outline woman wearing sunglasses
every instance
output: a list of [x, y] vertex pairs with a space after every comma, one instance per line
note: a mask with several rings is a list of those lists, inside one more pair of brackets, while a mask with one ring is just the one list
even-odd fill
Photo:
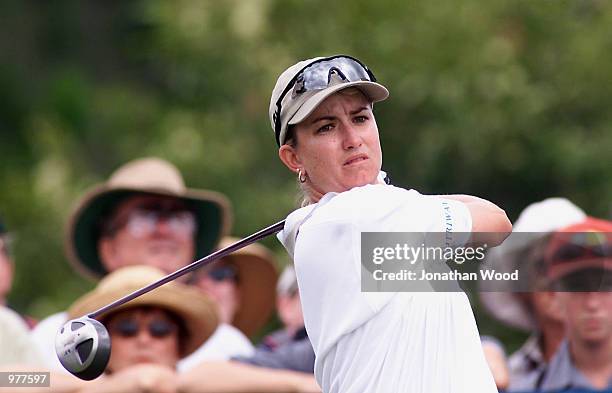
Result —
[[[174, 281], [133, 300], [117, 310], [102, 316], [101, 321], [105, 324], [111, 338], [112, 347], [110, 360], [103, 376], [91, 382], [77, 381], [83, 392], [174, 392], [180, 385], [180, 378], [176, 371], [178, 361], [195, 351], [214, 333], [219, 321], [215, 306], [212, 301], [194, 288]], [[127, 294], [163, 277], [164, 273], [160, 270], [147, 266], [131, 266], [117, 270], [102, 279], [96, 288], [76, 301], [69, 310], [70, 318], [81, 316]], [[60, 388], [51, 391], [62, 391]]]
[[483, 355], [477, 329], [468, 299], [463, 292], [429, 292], [367, 293], [361, 291], [360, 241], [362, 232], [445, 232], [451, 236], [456, 233], [491, 232], [478, 237], [490, 246], [500, 243], [512, 228], [503, 210], [483, 199], [465, 195], [430, 196], [386, 184], [378, 129], [373, 112], [373, 103], [387, 99], [388, 90], [376, 82], [373, 73], [360, 61], [347, 55], [303, 60], [281, 73], [272, 93], [269, 113], [281, 160], [296, 176], [304, 195], [303, 207], [290, 214], [279, 238], [295, 261], [306, 326], [316, 354], [315, 375], [324, 392], [495, 392], [496, 388]]

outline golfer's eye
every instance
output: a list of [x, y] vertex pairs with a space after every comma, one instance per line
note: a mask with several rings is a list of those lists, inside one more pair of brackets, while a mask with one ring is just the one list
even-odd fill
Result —
[[333, 129], [333, 125], [334, 124], [330, 123], [322, 126], [317, 129], [317, 133], [324, 133], [332, 130]]

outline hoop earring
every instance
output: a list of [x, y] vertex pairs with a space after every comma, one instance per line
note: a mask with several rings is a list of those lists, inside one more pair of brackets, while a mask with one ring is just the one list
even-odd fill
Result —
[[305, 183], [307, 179], [306, 174], [307, 173], [302, 173], [302, 169], [298, 169], [298, 181], [301, 183]]

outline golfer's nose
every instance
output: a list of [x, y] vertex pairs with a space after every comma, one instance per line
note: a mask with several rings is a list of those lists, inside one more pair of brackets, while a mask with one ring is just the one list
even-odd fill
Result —
[[363, 142], [362, 137], [359, 131], [360, 131], [356, 126], [349, 121], [347, 121], [342, 123], [343, 148], [347, 150], [353, 149], [361, 146]]

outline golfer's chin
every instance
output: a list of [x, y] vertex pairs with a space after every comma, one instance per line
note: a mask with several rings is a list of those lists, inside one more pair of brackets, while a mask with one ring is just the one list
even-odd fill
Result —
[[353, 188], [358, 187], [364, 186], [370, 184], [377, 184], [377, 179], [379, 171], [378, 170], [374, 171], [367, 171], [361, 172], [347, 178], [343, 185], [344, 190], [349, 190]]

